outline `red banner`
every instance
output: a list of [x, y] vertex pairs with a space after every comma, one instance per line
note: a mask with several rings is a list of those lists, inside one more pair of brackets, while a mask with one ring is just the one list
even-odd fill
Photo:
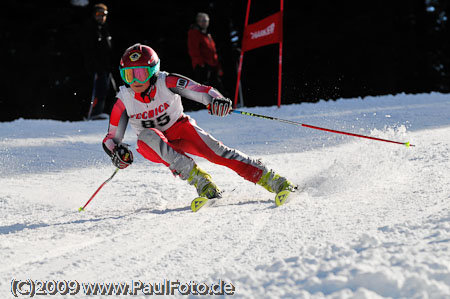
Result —
[[282, 42], [282, 35], [283, 31], [282, 26], [282, 14], [283, 13], [279, 12], [255, 23], [249, 25], [245, 28], [242, 43], [242, 50], [243, 52], [247, 51], [270, 44]]
[[[248, 22], [251, 0], [247, 0], [247, 7], [244, 30], [240, 55], [234, 101], [234, 107], [237, 107], [238, 95], [240, 88], [240, 82], [243, 60], [244, 52], [267, 45], [277, 43], [279, 44], [278, 69], [278, 95], [277, 104], [279, 108], [281, 105], [282, 60], [283, 38], [283, 0], [280, 0], [280, 11], [264, 19], [250, 25], [248, 25]], [[242, 98], [242, 90], [241, 92], [241, 106], [245, 105]]]

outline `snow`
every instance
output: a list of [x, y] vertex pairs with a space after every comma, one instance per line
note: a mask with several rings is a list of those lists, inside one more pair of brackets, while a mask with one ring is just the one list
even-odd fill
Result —
[[[159, 283], [169, 280], [187, 284], [225, 282], [234, 286], [237, 298], [450, 298], [450, 102], [447, 94], [431, 93], [414, 95], [403, 94], [290, 105], [275, 107], [242, 108], [242, 110], [327, 128], [402, 142], [410, 141], [416, 147], [411, 147], [336, 134], [248, 116], [234, 114], [224, 118], [213, 117], [202, 111], [189, 113], [203, 128], [228, 145], [256, 157], [304, 188], [287, 205], [276, 208], [271, 194], [262, 188], [244, 180], [230, 170], [197, 158], [198, 164], [212, 175], [215, 182], [226, 191], [224, 198], [212, 206], [193, 214], [188, 208], [196, 194], [194, 188], [171, 174], [164, 166], [148, 162], [135, 151], [136, 143], [134, 132], [129, 127], [124, 139], [135, 152], [135, 163], [115, 176], [97, 195], [83, 213], [77, 211], [115, 170], [100, 144], [107, 130], [107, 121], [73, 122], [22, 119], [0, 124], [0, 261], [0, 298], [12, 298], [11, 287], [13, 280], [98, 282], [129, 283], [136, 281]], [[82, 289], [71, 299], [85, 297]], [[174, 297], [187, 298], [176, 291]], [[143, 298], [144, 294], [138, 292], [136, 298]]]

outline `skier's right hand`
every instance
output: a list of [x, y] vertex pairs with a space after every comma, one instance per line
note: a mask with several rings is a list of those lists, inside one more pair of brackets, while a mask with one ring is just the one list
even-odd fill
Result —
[[220, 98], [216, 98], [212, 99], [211, 103], [207, 106], [209, 113], [213, 115], [223, 117], [227, 115], [231, 112], [232, 108], [232, 102], [230, 99], [221, 97]]
[[123, 144], [119, 144], [114, 148], [112, 157], [112, 163], [117, 167], [120, 169], [123, 169], [127, 167], [132, 164], [133, 160], [133, 156], [132, 152], [128, 149], [127, 145]]

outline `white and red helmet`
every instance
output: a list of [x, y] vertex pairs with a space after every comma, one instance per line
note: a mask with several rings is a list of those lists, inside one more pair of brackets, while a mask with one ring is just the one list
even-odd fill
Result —
[[157, 54], [151, 47], [137, 43], [127, 49], [122, 56], [119, 67], [122, 79], [128, 84], [132, 84], [135, 80], [141, 83], [144, 83], [149, 80], [153, 76], [158, 74], [160, 66], [160, 62], [159, 58]]

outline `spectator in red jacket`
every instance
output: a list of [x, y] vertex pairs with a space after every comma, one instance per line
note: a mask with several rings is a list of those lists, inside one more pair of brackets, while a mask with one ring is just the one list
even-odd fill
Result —
[[223, 90], [223, 86], [221, 78], [223, 73], [217, 52], [215, 43], [211, 35], [208, 31], [209, 23], [210, 19], [207, 13], [199, 12], [196, 16], [196, 23], [192, 24], [188, 32], [188, 50], [191, 58], [193, 70], [193, 75], [195, 80], [204, 85], [212, 86], [216, 86], [219, 90]]

